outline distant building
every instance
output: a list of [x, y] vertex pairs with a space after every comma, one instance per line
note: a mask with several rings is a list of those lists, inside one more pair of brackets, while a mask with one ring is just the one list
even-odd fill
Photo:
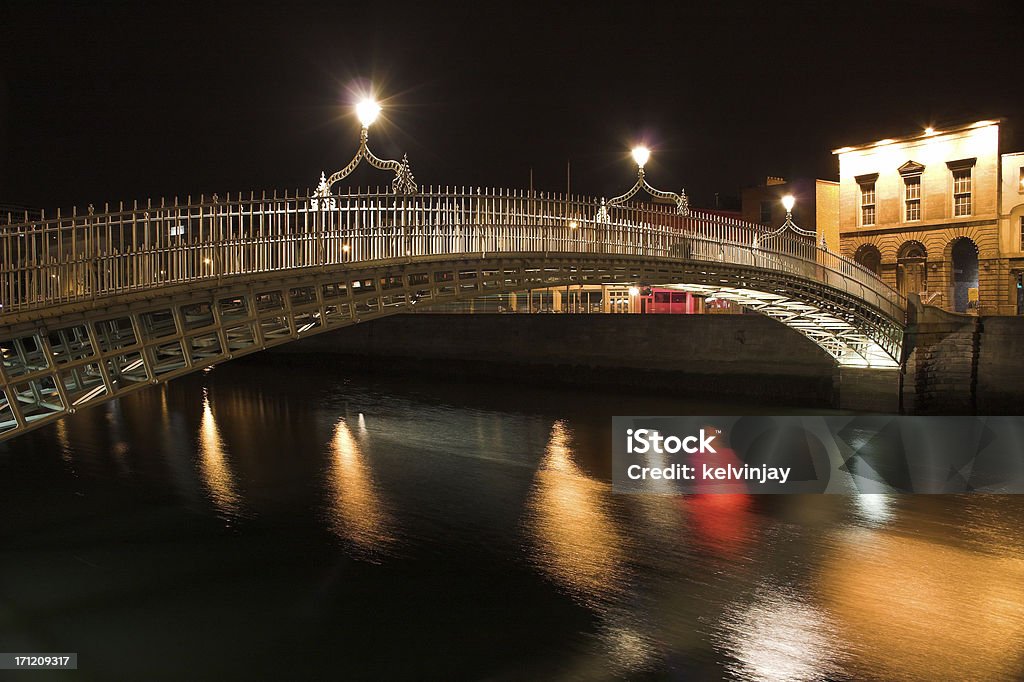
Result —
[[1018, 153], [999, 157], [999, 121], [981, 121], [974, 123], [921, 132], [908, 136], [833, 150], [839, 161], [839, 232], [842, 252], [876, 273], [904, 294], [918, 293], [924, 301], [952, 311], [979, 314], [1016, 314], [1018, 310], [1015, 272], [1024, 271], [1024, 250], [1018, 222], [1023, 213], [1020, 168], [1023, 158]]
[[742, 219], [747, 221], [777, 227], [783, 224], [786, 212], [781, 202], [782, 196], [794, 195], [793, 221], [799, 227], [817, 232], [816, 241], [820, 244], [823, 236], [829, 249], [839, 251], [838, 210], [838, 183], [827, 180], [798, 179], [790, 181], [780, 177], [769, 176], [764, 184], [742, 189]]

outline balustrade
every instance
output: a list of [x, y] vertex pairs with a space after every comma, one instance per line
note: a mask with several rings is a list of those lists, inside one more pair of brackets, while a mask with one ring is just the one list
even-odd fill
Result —
[[461, 255], [485, 258], [509, 254], [595, 254], [651, 258], [677, 258], [759, 268], [801, 277], [865, 297], [895, 318], [906, 306], [901, 296], [860, 265], [814, 245], [813, 239], [794, 234], [778, 234], [761, 225], [695, 210], [680, 216], [673, 206], [634, 204], [606, 206], [593, 199], [536, 192], [429, 187], [414, 195], [399, 195], [379, 188], [320, 198], [302, 195], [230, 197], [168, 202], [66, 215], [0, 226], [0, 314], [114, 295], [247, 274], [400, 259]]

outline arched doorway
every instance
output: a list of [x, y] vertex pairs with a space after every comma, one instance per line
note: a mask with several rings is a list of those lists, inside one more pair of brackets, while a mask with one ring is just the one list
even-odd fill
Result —
[[858, 248], [854, 257], [855, 261], [872, 272], [876, 275], [880, 275], [881, 261], [881, 254], [877, 247], [871, 244], [864, 244]]
[[957, 312], [967, 312], [978, 307], [978, 247], [970, 238], [960, 237], [950, 242], [950, 260], [952, 271], [951, 276], [953, 310]]
[[905, 296], [911, 293], [919, 294], [927, 290], [927, 272], [926, 267], [927, 251], [921, 242], [912, 240], [904, 243], [899, 249], [897, 259], [897, 290]]

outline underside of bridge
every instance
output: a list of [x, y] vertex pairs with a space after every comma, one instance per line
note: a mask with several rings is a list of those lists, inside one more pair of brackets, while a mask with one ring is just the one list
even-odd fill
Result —
[[5, 440], [82, 408], [253, 352], [332, 329], [436, 304], [491, 294], [573, 284], [624, 284], [663, 285], [730, 300], [776, 319], [812, 339], [842, 366], [898, 368], [904, 327], [865, 290], [852, 291], [765, 268], [667, 258], [639, 258], [615, 255], [523, 253], [512, 256], [480, 254], [470, 257], [393, 259], [277, 272], [272, 279], [266, 274], [237, 276], [148, 292], [142, 292], [8, 315], [1, 345], [3, 367], [0, 400], [0, 440]]

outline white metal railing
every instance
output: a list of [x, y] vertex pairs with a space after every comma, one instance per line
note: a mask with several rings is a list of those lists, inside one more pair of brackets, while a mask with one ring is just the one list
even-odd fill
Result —
[[320, 198], [302, 195], [232, 197], [166, 202], [68, 215], [0, 225], [0, 321], [3, 314], [142, 290], [244, 274], [402, 258], [476, 254], [480, 256], [525, 253], [615, 254], [646, 257], [673, 257], [765, 268], [810, 279], [856, 295], [899, 320], [905, 307], [903, 297], [862, 266], [815, 245], [812, 239], [792, 233], [771, 236], [771, 228], [709, 213], [693, 212], [683, 217], [671, 206], [637, 204], [606, 207], [594, 199], [523, 191], [430, 187], [415, 195], [399, 195], [378, 189]]

